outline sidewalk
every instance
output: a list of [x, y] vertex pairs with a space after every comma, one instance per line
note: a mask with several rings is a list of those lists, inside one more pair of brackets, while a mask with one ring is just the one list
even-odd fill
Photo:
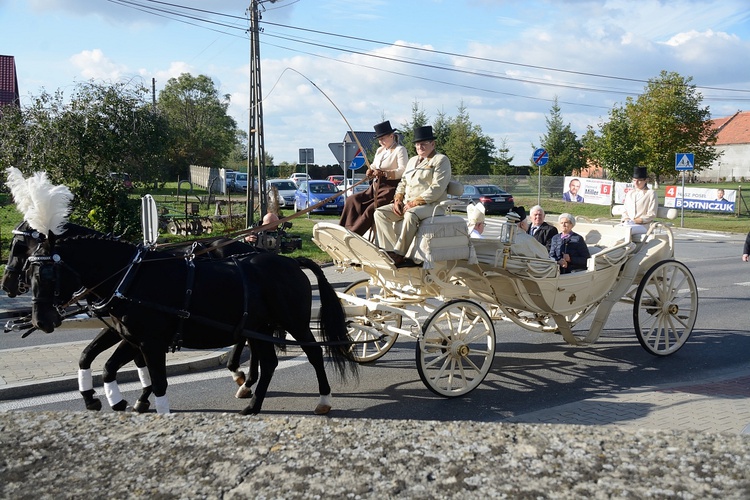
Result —
[[[721, 377], [699, 383], [656, 386], [631, 390], [602, 397], [596, 397], [509, 418], [504, 422], [539, 424], [568, 424], [623, 427], [637, 429], [721, 432], [736, 434], [750, 434], [750, 368], [742, 372], [728, 373]], [[77, 390], [77, 361], [87, 342], [68, 343], [0, 350], [0, 400], [24, 398], [62, 390]], [[168, 371], [172, 374], [201, 370], [225, 364], [229, 348], [213, 351], [193, 351], [184, 349], [167, 355]], [[348, 272], [344, 276], [331, 267], [325, 267], [325, 271], [330, 281], [338, 290], [365, 274]], [[0, 300], [0, 322], [6, 323], [8, 304], [13, 304], [14, 309], [30, 303], [28, 297], [12, 299], [3, 296]], [[101, 386], [101, 369], [111, 350], [97, 358], [92, 367], [95, 385]], [[118, 380], [122, 382], [138, 380], [132, 362], [121, 371]]]

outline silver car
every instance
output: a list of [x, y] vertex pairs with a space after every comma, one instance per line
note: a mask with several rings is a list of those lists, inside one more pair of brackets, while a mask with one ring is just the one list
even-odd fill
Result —
[[294, 181], [290, 179], [272, 179], [267, 181], [267, 191], [270, 193], [272, 186], [277, 188], [279, 195], [279, 206], [282, 208], [289, 208], [294, 206], [295, 198], [295, 194], [297, 187]]

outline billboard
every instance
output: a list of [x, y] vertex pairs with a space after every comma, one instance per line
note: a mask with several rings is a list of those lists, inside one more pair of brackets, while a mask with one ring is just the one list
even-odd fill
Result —
[[586, 203], [609, 206], [611, 204], [613, 181], [609, 180], [590, 178], [566, 176], [564, 181], [563, 194], [563, 200], [569, 202]]
[[719, 188], [684, 188], [684, 200], [683, 197], [683, 188], [679, 186], [666, 186], [664, 207], [683, 208], [693, 210], [726, 213], [733, 213], [735, 210], [735, 203], [737, 194], [737, 190], [726, 190]]

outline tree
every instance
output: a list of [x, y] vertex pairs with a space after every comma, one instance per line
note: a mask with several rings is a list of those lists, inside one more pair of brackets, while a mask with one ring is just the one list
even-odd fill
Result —
[[139, 85], [119, 84], [107, 85], [88, 82], [76, 86], [67, 104], [60, 90], [53, 95], [45, 92], [32, 100], [32, 104], [17, 114], [5, 114], [0, 121], [0, 135], [4, 138], [0, 147], [0, 167], [17, 166], [27, 174], [36, 171], [46, 171], [53, 182], [68, 184], [75, 196], [72, 206], [71, 220], [107, 232], [136, 234], [139, 230], [137, 200], [130, 200], [124, 186], [110, 178], [110, 172], [129, 172], [135, 180], [145, 181], [158, 174], [160, 166], [165, 164], [165, 153], [169, 135], [167, 124], [147, 101], [148, 90]]
[[515, 175], [515, 169], [511, 164], [513, 160], [513, 157], [509, 155], [510, 150], [508, 146], [508, 138], [502, 138], [500, 147], [497, 150], [497, 154], [491, 167], [491, 173], [494, 175]]
[[159, 95], [158, 107], [167, 118], [173, 132], [172, 151], [174, 162], [178, 173], [185, 173], [191, 164], [209, 167], [221, 167], [235, 148], [237, 125], [234, 119], [226, 113], [231, 100], [229, 95], [219, 96], [212, 80], [208, 76], [202, 75], [194, 77], [188, 73], [184, 73], [178, 78], [171, 78]]
[[413, 130], [418, 127], [426, 126], [428, 123], [427, 115], [422, 108], [420, 108], [419, 103], [415, 101], [412, 105], [412, 117], [411, 122], [407, 122], [402, 125], [403, 142], [408, 152], [409, 157], [416, 155], [416, 150], [413, 144]]
[[662, 176], [672, 176], [675, 172], [674, 164], [675, 154], [682, 152], [692, 152], [695, 156], [695, 170], [699, 171], [710, 166], [720, 155], [713, 147], [716, 143], [717, 131], [711, 127], [709, 107], [701, 107], [702, 96], [691, 83], [692, 77], [685, 78], [674, 72], [662, 71], [657, 78], [649, 80], [643, 93], [634, 101], [629, 97], [626, 104], [626, 114], [638, 132], [638, 138], [644, 154], [643, 163], [657, 180]]
[[483, 134], [480, 126], [472, 124], [465, 106], [460, 103], [457, 117], [449, 121], [447, 138], [444, 142], [441, 151], [451, 159], [452, 171], [454, 175], [469, 175], [490, 174], [494, 160], [494, 141], [489, 137]]
[[570, 175], [581, 170], [586, 166], [581, 144], [576, 135], [571, 129], [570, 124], [564, 125], [560, 108], [556, 97], [551, 110], [551, 115], [546, 118], [547, 128], [547, 134], [541, 138], [542, 147], [546, 150], [549, 156], [549, 160], [542, 170], [544, 176], [561, 176]]
[[594, 129], [590, 127], [582, 140], [587, 157], [606, 171], [609, 178], [624, 181], [629, 180], [632, 175], [633, 167], [644, 163], [645, 157], [644, 150], [638, 135], [638, 130], [629, 118], [625, 108], [615, 105], [609, 113], [609, 121], [598, 124], [601, 135], [597, 136]]

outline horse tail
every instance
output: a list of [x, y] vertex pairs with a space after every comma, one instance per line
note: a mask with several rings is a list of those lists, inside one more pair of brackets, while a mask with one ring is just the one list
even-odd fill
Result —
[[344, 379], [348, 367], [351, 375], [356, 375], [358, 366], [349, 353], [350, 348], [348, 331], [346, 325], [346, 316], [342, 305], [333, 287], [327, 279], [321, 267], [310, 259], [298, 256], [295, 260], [302, 266], [313, 272], [317, 279], [320, 298], [320, 315], [319, 330], [324, 342], [341, 342], [338, 344], [326, 347], [326, 352], [331, 357], [338, 372]]

